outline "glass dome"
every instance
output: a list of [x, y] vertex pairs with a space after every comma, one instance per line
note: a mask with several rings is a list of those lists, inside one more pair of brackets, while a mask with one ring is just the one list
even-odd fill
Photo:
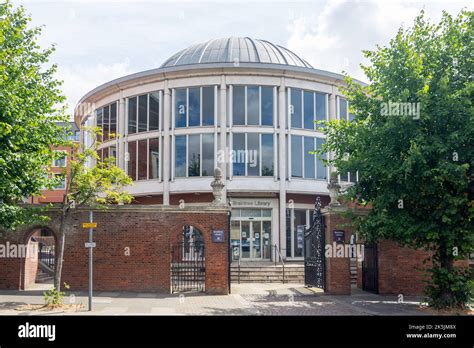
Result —
[[249, 37], [230, 37], [210, 40], [206, 42], [193, 45], [171, 56], [161, 67], [162, 68], [185, 65], [212, 63], [235, 63], [236, 61], [244, 63], [262, 63], [271, 64], [288, 65], [309, 68], [313, 68], [310, 64], [289, 50], [283, 47], [264, 40], [248, 38]]

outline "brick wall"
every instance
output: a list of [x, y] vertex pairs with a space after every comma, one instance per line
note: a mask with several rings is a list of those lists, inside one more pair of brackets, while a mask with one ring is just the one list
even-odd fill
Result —
[[[99, 225], [94, 232], [94, 241], [98, 245], [94, 250], [94, 290], [106, 291], [170, 292], [170, 265], [171, 255], [170, 250], [172, 236], [181, 231], [183, 225], [193, 225], [201, 231], [205, 239], [206, 279], [206, 291], [210, 293], [227, 294], [229, 286], [228, 281], [228, 245], [227, 210], [202, 207], [198, 210], [189, 208], [181, 209], [152, 206], [124, 206], [102, 211], [94, 211], [94, 220]], [[62, 281], [68, 283], [72, 290], [86, 290], [88, 285], [88, 250], [84, 246], [89, 234], [81, 227], [81, 223], [88, 221], [88, 211], [77, 211], [68, 222]], [[0, 288], [16, 289], [24, 287], [20, 285], [25, 278], [25, 270], [24, 259], [2, 259], [0, 263]], [[210, 234], [213, 229], [225, 230], [226, 243], [212, 243]], [[3, 237], [3, 241], [24, 238], [29, 233], [26, 229], [23, 233], [14, 234], [10, 233]], [[53, 225], [52, 229], [57, 231], [57, 226]]]
[[[325, 291], [332, 294], [351, 294], [350, 273], [350, 258], [346, 257], [325, 257], [325, 264], [326, 276], [325, 283]], [[349, 244], [351, 235], [353, 231], [353, 228], [350, 224], [350, 220], [336, 211], [330, 211], [324, 214], [326, 227], [325, 234], [325, 244], [334, 247], [333, 230], [345, 230], [345, 244]]]

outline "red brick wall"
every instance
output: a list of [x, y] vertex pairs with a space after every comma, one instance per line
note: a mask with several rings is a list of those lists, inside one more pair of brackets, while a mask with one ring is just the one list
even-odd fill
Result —
[[[332, 257], [326, 257], [325, 260], [326, 263], [325, 268], [326, 272], [325, 287], [325, 291], [332, 294], [351, 294], [350, 273], [350, 258]], [[350, 226], [350, 220], [335, 212], [331, 212], [325, 216], [325, 223], [326, 227], [325, 234], [325, 244], [333, 246], [333, 230], [345, 230], [345, 243], [349, 244], [351, 235], [353, 230], [352, 226]]]
[[[124, 206], [104, 211], [94, 211], [94, 220], [99, 225], [94, 232], [94, 240], [98, 246], [94, 250], [94, 289], [104, 291], [170, 292], [170, 263], [171, 257], [170, 248], [172, 236], [181, 231], [183, 225], [193, 225], [202, 232], [205, 240], [206, 276], [206, 291], [210, 293], [227, 294], [229, 289], [228, 278], [228, 232], [227, 211], [203, 208], [192, 210], [165, 209], [160, 207], [132, 206]], [[88, 285], [88, 250], [84, 246], [89, 234], [81, 227], [81, 223], [88, 221], [88, 211], [80, 211], [75, 213], [67, 223], [68, 228], [66, 242], [62, 280], [70, 285], [71, 290], [86, 290]], [[0, 259], [0, 289], [21, 289], [25, 274], [24, 259]], [[225, 230], [226, 239], [224, 243], [212, 243], [210, 234], [213, 229]], [[26, 231], [24, 233], [8, 234], [7, 240], [26, 238], [25, 235], [31, 233]], [[127, 256], [126, 251], [131, 252]]]
[[24, 289], [30, 289], [35, 282], [38, 268], [38, 243], [30, 240], [28, 244], [28, 256], [25, 260], [25, 270]]

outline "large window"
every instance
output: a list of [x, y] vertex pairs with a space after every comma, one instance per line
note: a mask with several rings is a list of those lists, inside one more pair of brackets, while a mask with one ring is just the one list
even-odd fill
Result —
[[128, 141], [128, 175], [134, 180], [142, 180], [159, 179], [159, 139], [155, 138], [148, 139], [143, 139], [135, 141]]
[[[318, 179], [327, 180], [327, 170], [322, 160], [318, 158], [316, 154], [312, 153], [317, 149], [320, 149], [324, 143], [324, 139], [320, 138], [291, 135], [291, 176], [298, 178]], [[322, 157], [326, 160], [326, 154]]]
[[175, 128], [185, 127], [206, 126], [210, 126], [214, 125], [215, 115], [215, 86], [209, 86], [205, 87], [181, 88], [174, 90], [175, 104], [174, 110], [175, 114]]
[[341, 120], [345, 120], [350, 121], [354, 120], [354, 115], [349, 112], [349, 105], [348, 101], [344, 98], [340, 97], [337, 97], [338, 102], [337, 103], [337, 118]]
[[97, 127], [101, 128], [103, 136], [99, 137], [99, 141], [107, 141], [115, 139], [116, 135], [117, 127], [117, 103], [115, 102], [105, 106], [96, 110]]
[[272, 126], [274, 123], [274, 87], [264, 86], [233, 86], [232, 91], [232, 125], [255, 125]]
[[128, 98], [128, 134], [141, 133], [139, 132], [155, 131], [159, 129], [160, 99], [159, 91]]
[[232, 137], [233, 139], [233, 150], [232, 154], [233, 172], [234, 176], [274, 176], [274, 147], [273, 134], [245, 133], [234, 133]]
[[214, 168], [214, 135], [212, 132], [207, 134], [180, 135], [175, 137], [175, 177], [181, 177], [206, 176], [212, 176]]
[[317, 93], [316, 92], [292, 88], [289, 91], [290, 98], [288, 111], [289, 110], [291, 128], [311, 129], [312, 131], [323, 126], [317, 122], [319, 121], [326, 121], [327, 115], [327, 99], [326, 94]]

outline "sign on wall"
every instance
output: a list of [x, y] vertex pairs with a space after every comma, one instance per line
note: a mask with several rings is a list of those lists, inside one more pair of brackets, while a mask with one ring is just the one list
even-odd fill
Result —
[[212, 233], [212, 242], [217, 243], [224, 243], [224, 231], [222, 230], [213, 230]]

